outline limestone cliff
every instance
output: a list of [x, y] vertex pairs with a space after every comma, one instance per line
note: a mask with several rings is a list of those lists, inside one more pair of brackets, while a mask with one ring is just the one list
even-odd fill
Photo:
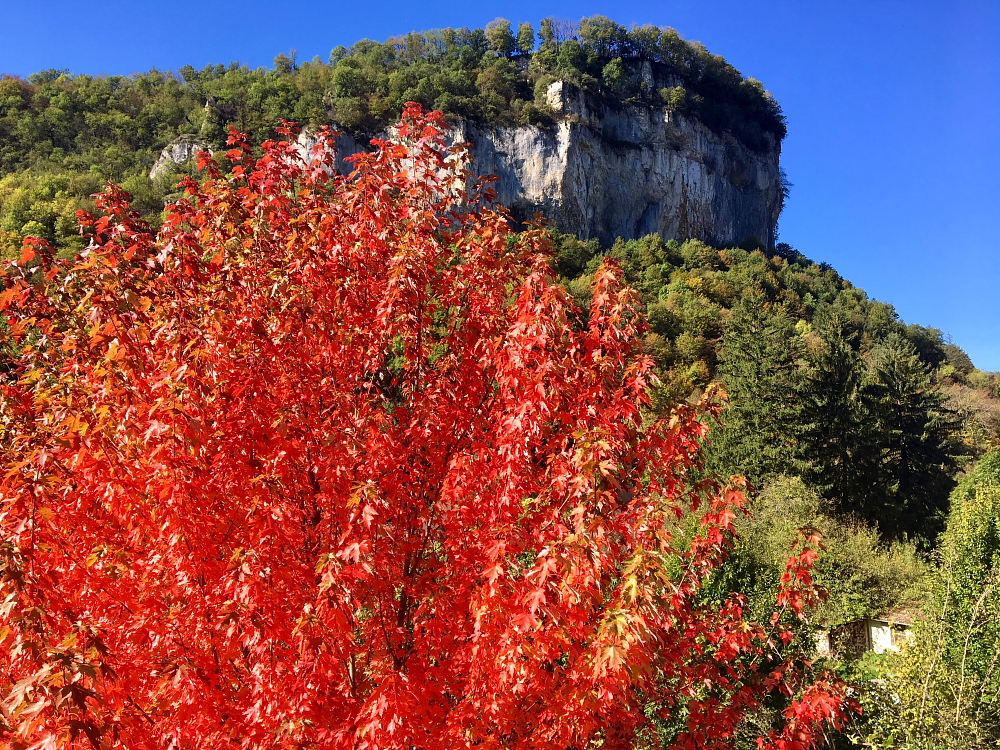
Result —
[[165, 147], [149, 173], [150, 179], [154, 179], [161, 174], [169, 170], [175, 165], [182, 165], [193, 159], [201, 151], [213, 151], [211, 145], [206, 141], [196, 136], [186, 134], [177, 137]]
[[[498, 175], [500, 181], [494, 184], [500, 203], [510, 208], [515, 218], [523, 222], [539, 211], [563, 230], [587, 239], [596, 237], [607, 246], [618, 237], [630, 239], [653, 233], [676, 239], [697, 238], [714, 245], [740, 244], [751, 237], [773, 249], [775, 229], [783, 202], [779, 165], [780, 145], [774, 142], [764, 150], [752, 150], [731, 136], [713, 132], [697, 120], [664, 107], [641, 104], [612, 107], [559, 80], [548, 89], [548, 103], [555, 116], [555, 125], [487, 128], [467, 122], [458, 124], [451, 137], [472, 143], [473, 173]], [[343, 135], [338, 142], [338, 169], [349, 169], [342, 159], [363, 148], [351, 135]], [[307, 132], [299, 139], [303, 155], [316, 141]]]
[[660, 106], [637, 105], [614, 108], [598, 103], [567, 83], [555, 82], [548, 91], [549, 104], [559, 119], [552, 128], [522, 127], [488, 130], [465, 123], [458, 137], [473, 143], [474, 172], [498, 175], [497, 192], [501, 203], [511, 208], [515, 217], [522, 220], [538, 211], [554, 221], [561, 230], [610, 244], [617, 236], [629, 239], [652, 233], [675, 239], [698, 238], [715, 245], [738, 244], [753, 236], [768, 247], [773, 247], [775, 229], [783, 201], [779, 164], [780, 146], [776, 144], [763, 152], [751, 150], [729, 135], [715, 134], [699, 122]]

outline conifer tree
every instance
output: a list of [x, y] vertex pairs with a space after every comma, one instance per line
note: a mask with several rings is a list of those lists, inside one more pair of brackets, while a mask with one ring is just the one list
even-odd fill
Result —
[[913, 344], [898, 334], [893, 334], [871, 351], [866, 360], [862, 397], [865, 416], [878, 440], [871, 456], [877, 463], [877, 470], [867, 496], [857, 500], [887, 536], [916, 535], [931, 543], [942, 527], [950, 492], [954, 485], [952, 474], [956, 465], [950, 440], [954, 430], [953, 417], [943, 404], [944, 397], [933, 384], [927, 367], [921, 360]]
[[542, 45], [556, 45], [556, 35], [554, 22], [552, 18], [546, 18], [541, 21], [539, 35]]
[[519, 24], [517, 38], [517, 48], [520, 54], [529, 54], [534, 51], [535, 43], [535, 34], [532, 25], [527, 22]]
[[813, 488], [836, 505], [842, 511], [857, 514], [860, 510], [856, 501], [864, 494], [860, 489], [869, 485], [875, 468], [872, 460], [870, 423], [865, 418], [858, 399], [862, 369], [860, 357], [853, 348], [844, 321], [837, 317], [822, 322], [816, 332], [816, 340], [810, 349], [804, 406], [807, 415], [804, 439], [805, 454], [812, 458], [806, 477]]
[[733, 308], [733, 319], [723, 338], [719, 373], [729, 395], [729, 405], [711, 436], [713, 461], [721, 472], [744, 473], [753, 484], [758, 485], [769, 476], [783, 473], [800, 475], [803, 469], [802, 454], [803, 418], [802, 395], [803, 381], [796, 361], [798, 352], [792, 323], [783, 309], [768, 303], [762, 292], [756, 291], [738, 302]]

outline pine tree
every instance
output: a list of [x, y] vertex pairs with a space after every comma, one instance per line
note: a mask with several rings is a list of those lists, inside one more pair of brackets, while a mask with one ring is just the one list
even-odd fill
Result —
[[931, 544], [941, 528], [948, 505], [948, 496], [954, 486], [952, 476], [955, 466], [952, 438], [955, 428], [953, 416], [943, 405], [944, 397], [934, 385], [927, 367], [921, 360], [912, 343], [897, 334], [892, 334], [867, 355], [862, 393], [863, 407], [878, 439], [871, 454], [877, 462], [877, 471], [866, 497], [858, 497], [858, 501], [887, 536], [914, 535]]
[[815, 345], [810, 347], [809, 368], [804, 393], [804, 406], [807, 416], [803, 450], [810, 460], [806, 476], [810, 485], [843, 512], [859, 514], [858, 500], [865, 494], [862, 488], [869, 486], [877, 466], [873, 458], [872, 444], [875, 438], [858, 397], [862, 378], [862, 361], [852, 345], [843, 320], [836, 318], [821, 323], [817, 330]]
[[719, 373], [729, 395], [729, 404], [718, 425], [711, 433], [713, 465], [723, 473], [744, 473], [752, 484], [759, 486], [767, 477], [779, 474], [801, 474], [804, 469], [802, 458], [802, 440], [805, 416], [802, 404], [803, 381], [797, 362], [798, 349], [793, 325], [783, 308], [769, 304], [761, 292], [756, 292], [738, 302], [733, 309], [733, 320], [723, 336]]
[[532, 25], [527, 22], [519, 24], [517, 38], [517, 48], [520, 54], [530, 54], [534, 51], [535, 45], [535, 34]]

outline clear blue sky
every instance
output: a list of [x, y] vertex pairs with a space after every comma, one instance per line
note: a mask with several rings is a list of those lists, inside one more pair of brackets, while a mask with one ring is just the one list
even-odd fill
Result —
[[636, 0], [625, 5], [604, 0], [458, 3], [301, 1], [291, 3], [201, 0], [87, 2], [64, 0], [0, 0], [0, 73], [26, 75], [44, 68], [67, 68], [74, 72], [117, 74], [238, 60], [254, 66], [268, 65], [277, 53], [296, 48], [300, 60], [326, 56], [335, 45], [443, 26], [481, 26], [498, 16], [535, 23], [547, 15], [570, 18], [601, 13], [623, 23], [666, 24], [728, 59], [745, 74], [761, 79], [782, 104], [790, 126], [781, 161], [795, 187], [780, 224], [780, 237], [817, 261], [826, 261], [871, 296], [894, 304], [904, 320], [943, 329], [984, 369], [1000, 369], [1000, 1], [863, 2]]

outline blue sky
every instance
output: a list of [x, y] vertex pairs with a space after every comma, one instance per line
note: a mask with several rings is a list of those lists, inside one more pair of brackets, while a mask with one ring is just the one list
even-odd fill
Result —
[[202, 0], [85, 2], [63, 0], [0, 0], [0, 73], [26, 75], [44, 68], [67, 68], [74, 72], [118, 74], [237, 60], [254, 66], [268, 65], [277, 53], [297, 49], [300, 60], [326, 56], [335, 45], [443, 26], [481, 26], [496, 17], [535, 22], [546, 16], [573, 18], [600, 13], [623, 23], [668, 25], [728, 59], [745, 74], [761, 79], [783, 105], [790, 126], [781, 161], [794, 187], [780, 226], [781, 238], [817, 261], [826, 261], [871, 296], [894, 304], [904, 320], [943, 329], [984, 369], [1000, 370], [1000, 29], [1000, 4], [997, 0], [934, 2], [785, 2], [637, 0], [628, 4], [598, 1], [436, 3], [305, 1], [292, 3]]

